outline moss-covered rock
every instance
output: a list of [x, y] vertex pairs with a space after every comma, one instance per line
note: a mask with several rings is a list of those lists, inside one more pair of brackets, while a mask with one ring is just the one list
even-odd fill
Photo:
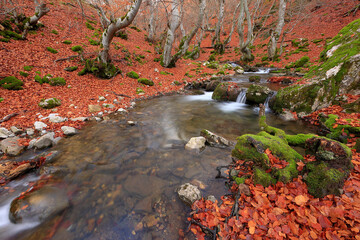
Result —
[[343, 125], [345, 124], [337, 124], [336, 121], [339, 117], [337, 115], [331, 114], [327, 115], [321, 114], [319, 114], [320, 120], [330, 133], [327, 134], [326, 137], [341, 141], [346, 143], [347, 142], [347, 138], [345, 137], [349, 135], [349, 134], [353, 134], [356, 136], [360, 136], [360, 127], [356, 127], [352, 126], [349, 124]]
[[0, 86], [5, 89], [12, 90], [19, 90], [23, 89], [22, 86], [23, 86], [23, 82], [15, 77], [13, 76], [8, 76], [10, 77], [6, 77], [1, 80], [0, 81]]
[[254, 184], [259, 184], [265, 187], [276, 184], [277, 180], [273, 177], [272, 178], [271, 174], [267, 173], [262, 169], [258, 168], [255, 168], [254, 173]]
[[360, 139], [359, 137], [356, 141], [355, 147], [354, 147], [356, 151], [360, 153]]
[[47, 99], [42, 99], [38, 105], [42, 108], [46, 109], [50, 109], [61, 105], [61, 101], [59, 99], [55, 98], [51, 98]]
[[131, 71], [127, 73], [126, 76], [127, 76], [134, 79], [138, 79], [139, 78], [139, 74], [133, 71]]
[[221, 82], [223, 83], [219, 83], [215, 89], [212, 95], [212, 99], [220, 101], [236, 101], [237, 97], [241, 91], [242, 89], [239, 85], [232, 83], [227, 83]]
[[119, 73], [121, 73], [121, 71], [111, 63], [104, 63], [102, 62], [97, 59], [93, 60], [94, 59], [87, 59], [85, 63], [85, 65], [84, 69], [79, 72], [78, 75], [81, 76], [90, 73], [99, 78], [105, 79], [109, 79], [115, 76]]
[[251, 85], [248, 90], [246, 94], [246, 100], [251, 103], [259, 104], [261, 103], [265, 103], [266, 100], [272, 92], [271, 91], [268, 87], [263, 86], [259, 85]]
[[213, 80], [209, 82], [206, 86], [206, 91], [214, 91], [216, 88], [221, 82], [220, 80]]
[[146, 78], [140, 78], [139, 77], [138, 82], [145, 85], [152, 86], [154, 85], [154, 82], [153, 81]]
[[70, 72], [76, 71], [78, 68], [78, 66], [69, 66], [71, 67], [67, 67], [63, 70]]
[[276, 112], [281, 112], [284, 107], [296, 112], [302, 112], [309, 113], [331, 105], [335, 101], [337, 96], [343, 94], [348, 93], [356, 95], [360, 94], [360, 77], [359, 73], [360, 69], [360, 19], [357, 19], [341, 30], [338, 35], [329, 42], [321, 54], [322, 64], [311, 69], [305, 78], [310, 79], [306, 85], [294, 85], [280, 90], [269, 106]]
[[260, 76], [250, 76], [249, 79], [250, 82], [256, 82], [256, 83], [260, 82], [261, 78]]
[[49, 80], [49, 84], [52, 86], [62, 86], [66, 85], [66, 80], [64, 78], [60, 77], [54, 77], [56, 78], [52, 78]]
[[325, 162], [311, 162], [306, 164], [306, 168], [308, 172], [304, 179], [308, 187], [308, 190], [311, 195], [321, 198], [329, 194], [339, 195], [342, 194], [342, 189], [345, 181], [348, 176], [349, 172], [329, 167]]

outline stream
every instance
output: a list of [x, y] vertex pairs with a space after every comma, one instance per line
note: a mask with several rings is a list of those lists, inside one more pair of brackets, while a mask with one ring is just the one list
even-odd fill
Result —
[[[247, 133], [256, 133], [260, 130], [258, 126], [258, 109], [241, 102], [216, 102], [211, 99], [211, 91], [201, 95], [183, 95], [169, 96], [138, 102], [135, 108], [126, 115], [118, 114], [110, 120], [89, 124], [81, 130], [79, 134], [61, 141], [51, 149], [60, 152], [53, 162], [45, 165], [37, 172], [30, 173], [19, 179], [13, 181], [0, 190], [0, 239], [8, 240], [21, 239], [111, 239], [178, 239], [179, 228], [186, 230], [188, 224], [186, 219], [191, 209], [179, 200], [175, 191], [181, 184], [189, 182], [199, 186], [203, 196], [214, 195], [217, 199], [228, 192], [224, 184], [224, 179], [215, 179], [217, 166], [226, 165], [231, 162], [231, 148], [221, 149], [208, 146], [200, 153], [185, 150], [184, 146], [191, 137], [199, 136], [201, 129], [207, 129], [228, 139], [235, 142], [237, 136]], [[8, 216], [11, 201], [39, 181], [43, 181], [45, 186], [51, 186], [64, 192], [69, 200], [70, 206], [52, 218], [39, 222], [31, 222], [14, 224], [10, 222]], [[313, 132], [313, 129], [301, 122], [286, 122], [267, 110], [267, 124], [283, 129], [289, 134]], [[232, 80], [246, 83], [244, 79], [251, 74]], [[264, 73], [261, 84], [270, 85], [265, 82], [268, 74]], [[129, 120], [136, 122], [134, 126], [127, 124]], [[279, 86], [270, 86], [273, 90], [277, 90]], [[35, 153], [31, 152], [20, 157], [24, 157]]]

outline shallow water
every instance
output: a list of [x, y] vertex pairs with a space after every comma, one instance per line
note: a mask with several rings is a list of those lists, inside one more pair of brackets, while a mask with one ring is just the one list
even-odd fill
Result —
[[[55, 159], [54, 163], [46, 165], [40, 172], [44, 174], [54, 172], [50, 183], [65, 189], [72, 205], [58, 216], [39, 224], [34, 222], [31, 226], [24, 224], [11, 224], [6, 218], [9, 202], [23, 191], [30, 187], [29, 182], [36, 181], [35, 175], [12, 182], [14, 192], [2, 194], [0, 208], [0, 239], [45, 239], [48, 235], [55, 239], [178, 239], [178, 230], [187, 228], [186, 219], [190, 209], [180, 202], [175, 192], [176, 188], [187, 181], [200, 185], [203, 196], [214, 195], [218, 198], [222, 195], [228, 193], [223, 179], [215, 179], [217, 166], [226, 165], [231, 162], [231, 149], [222, 149], [207, 147], [200, 153], [186, 151], [183, 146], [191, 137], [198, 136], [202, 129], [207, 129], [233, 141], [241, 134], [258, 132], [258, 109], [242, 103], [230, 102], [217, 102], [211, 100], [211, 92], [203, 95], [175, 96], [163, 97], [138, 103], [135, 109], [126, 116], [115, 116], [115, 119], [87, 126], [77, 135], [62, 141], [54, 149], [60, 151], [60, 155]], [[290, 133], [311, 132], [306, 126], [299, 122], [285, 122], [267, 111], [267, 122]], [[126, 120], [137, 121], [135, 126], [127, 125]]]

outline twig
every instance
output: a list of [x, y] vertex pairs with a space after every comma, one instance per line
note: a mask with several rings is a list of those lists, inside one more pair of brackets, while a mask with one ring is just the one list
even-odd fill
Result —
[[207, 227], [196, 221], [192, 219], [191, 218], [190, 223], [193, 224], [198, 225], [202, 230], [205, 234], [209, 234], [209, 232], [212, 236], [213, 240], [216, 240], [217, 233], [216, 232], [216, 227], [215, 230], [213, 230]]
[[10, 114], [6, 116], [1, 120], [0, 119], [0, 123], [10, 120], [12, 117], [19, 115], [19, 113], [14, 113]]
[[75, 58], [80, 56], [78, 55], [74, 55], [64, 58], [62, 58], [54, 60], [54, 62], [62, 61], [72, 59], [70, 58]]
[[105, 90], [108, 92], [110, 92], [116, 95], [117, 96], [119, 96], [131, 98], [132, 97], [124, 94], [119, 94], [115, 92], [110, 90]]

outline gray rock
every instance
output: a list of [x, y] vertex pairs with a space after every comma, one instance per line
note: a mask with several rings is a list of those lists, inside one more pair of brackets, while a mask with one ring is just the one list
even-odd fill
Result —
[[62, 137], [58, 137], [54, 139], [53, 144], [56, 145], [58, 144], [61, 139], [64, 139]]
[[39, 149], [48, 148], [46, 147], [51, 147], [54, 143], [54, 135], [56, 135], [52, 132], [49, 132], [41, 137], [35, 141], [34, 146], [35, 148]]
[[99, 96], [99, 101], [105, 101], [107, 99], [103, 96]]
[[70, 118], [71, 121], [86, 121], [89, 119], [86, 117], [79, 117], [75, 118]]
[[128, 111], [123, 108], [120, 108], [116, 111], [122, 113], [127, 113]]
[[19, 137], [13, 137], [2, 140], [0, 143], [0, 148], [2, 152], [10, 156], [16, 156], [20, 154], [25, 148], [25, 146], [21, 146], [18, 142]]
[[101, 106], [99, 105], [88, 105], [88, 109], [90, 113], [93, 113], [101, 111]]
[[70, 136], [74, 135], [78, 133], [78, 130], [75, 128], [67, 126], [62, 126], [61, 129], [65, 135]]
[[66, 209], [69, 205], [69, 201], [65, 191], [61, 189], [54, 187], [46, 186], [37, 190], [27, 193], [21, 198], [17, 198], [12, 201], [10, 209], [9, 216], [11, 222], [15, 223], [38, 222], [42, 222]]
[[287, 121], [294, 121], [296, 120], [294, 116], [290, 111], [285, 109], [280, 115], [281, 118]]
[[237, 66], [235, 70], [236, 74], [243, 74], [244, 73], [244, 69], [242, 67], [238, 66], [238, 68]]
[[1, 127], [0, 130], [0, 139], [3, 139], [13, 136], [13, 133], [5, 128], [3, 127]]
[[29, 137], [30, 136], [34, 135], [34, 131], [35, 133], [34, 129], [30, 128], [28, 128], [26, 129], [26, 133]]
[[36, 121], [34, 124], [34, 126], [35, 130], [40, 131], [41, 131], [48, 126], [44, 123], [39, 121]]
[[29, 142], [28, 149], [30, 149], [34, 148], [34, 145], [37, 140], [36, 138], [34, 139], [33, 139]]
[[13, 127], [10, 127], [10, 130], [16, 135], [21, 134], [23, 131], [15, 126], [11, 126]]
[[127, 124], [131, 126], [137, 125], [136, 124], [136, 122], [132, 121], [127, 121]]
[[185, 203], [191, 206], [194, 202], [201, 199], [201, 193], [199, 189], [195, 186], [189, 183], [186, 183], [182, 185], [177, 189], [177, 193], [180, 199]]
[[207, 143], [211, 146], [213, 147], [217, 147], [222, 148], [227, 147], [231, 145], [232, 145], [231, 142], [226, 139], [211, 132], [205, 129], [200, 132], [201, 136], [205, 138]]
[[214, 203], [218, 200], [214, 197], [216, 196], [210, 195], [206, 197], [206, 200], [209, 200], [213, 202]]
[[101, 105], [105, 108], [110, 108], [111, 109], [116, 107], [112, 104], [109, 104], [105, 103]]
[[50, 114], [49, 117], [49, 121], [55, 123], [59, 123], [67, 121], [67, 118], [64, 118], [57, 115], [59, 114]]
[[200, 150], [204, 148], [205, 146], [206, 139], [203, 137], [193, 137], [193, 139], [192, 137], [186, 145], [185, 144], [185, 149], [188, 150]]

